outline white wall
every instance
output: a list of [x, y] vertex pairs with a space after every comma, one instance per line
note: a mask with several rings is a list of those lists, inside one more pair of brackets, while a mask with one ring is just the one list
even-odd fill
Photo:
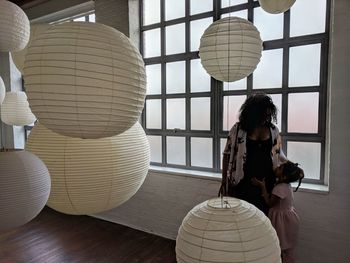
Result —
[[[350, 44], [350, 0], [334, 0], [334, 20], [330, 61], [331, 67], [331, 74], [329, 98], [330, 107], [329, 118], [329, 133], [330, 183], [330, 192], [326, 194], [303, 192], [296, 193], [296, 206], [301, 218], [301, 224], [300, 241], [297, 250], [297, 263], [344, 263], [350, 261], [350, 171], [348, 167], [350, 152], [350, 85]], [[123, 205], [117, 208], [99, 215], [101, 218], [174, 239], [183, 218], [190, 209], [198, 203], [210, 198], [216, 196], [219, 184], [217, 181], [150, 172], [143, 186], [133, 198]]]

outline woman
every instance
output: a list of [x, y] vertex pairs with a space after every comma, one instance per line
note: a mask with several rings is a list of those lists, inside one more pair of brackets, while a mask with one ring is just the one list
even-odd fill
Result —
[[220, 195], [227, 195], [239, 198], [247, 201], [253, 204], [267, 215], [269, 209], [264, 200], [260, 188], [252, 184], [252, 178], [256, 177], [259, 180], [265, 180], [267, 190], [270, 194], [275, 183], [275, 179], [273, 171], [281, 163], [287, 161], [281, 150], [281, 139], [278, 128], [272, 122], [277, 120], [277, 108], [273, 103], [271, 97], [263, 93], [255, 93], [247, 98], [240, 110], [239, 122], [233, 125], [229, 133], [223, 157], [222, 184], [220, 190]]

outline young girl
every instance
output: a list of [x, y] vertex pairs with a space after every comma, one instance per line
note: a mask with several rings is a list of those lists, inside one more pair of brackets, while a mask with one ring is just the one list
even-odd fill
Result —
[[290, 183], [299, 180], [299, 184], [295, 191], [298, 189], [304, 176], [304, 173], [302, 169], [298, 167], [298, 164], [288, 161], [275, 169], [276, 183], [271, 194], [268, 194], [265, 184], [265, 181], [260, 181], [255, 178], [251, 179], [253, 184], [260, 187], [264, 199], [266, 203], [270, 208], [268, 216], [277, 233], [280, 242], [282, 262], [285, 263], [294, 263], [294, 250], [296, 246], [299, 226], [299, 218], [293, 206], [293, 192]]

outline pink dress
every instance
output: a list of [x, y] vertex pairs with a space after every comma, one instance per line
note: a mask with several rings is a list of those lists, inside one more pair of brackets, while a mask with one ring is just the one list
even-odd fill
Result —
[[272, 194], [280, 198], [279, 202], [274, 206], [270, 208], [268, 216], [277, 233], [280, 242], [281, 250], [292, 249], [296, 247], [297, 240], [298, 236], [299, 224], [299, 218], [293, 206], [293, 193], [291, 185], [284, 183], [280, 183], [275, 186], [272, 191]]

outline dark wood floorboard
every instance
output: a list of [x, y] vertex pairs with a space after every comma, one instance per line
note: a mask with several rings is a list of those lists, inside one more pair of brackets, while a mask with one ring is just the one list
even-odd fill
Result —
[[34, 220], [23, 226], [7, 232], [0, 232], [0, 263], [115, 263], [176, 263], [175, 248], [175, 241], [149, 234], [123, 226], [86, 216], [72, 216], [59, 213], [47, 207], [42, 211]]

